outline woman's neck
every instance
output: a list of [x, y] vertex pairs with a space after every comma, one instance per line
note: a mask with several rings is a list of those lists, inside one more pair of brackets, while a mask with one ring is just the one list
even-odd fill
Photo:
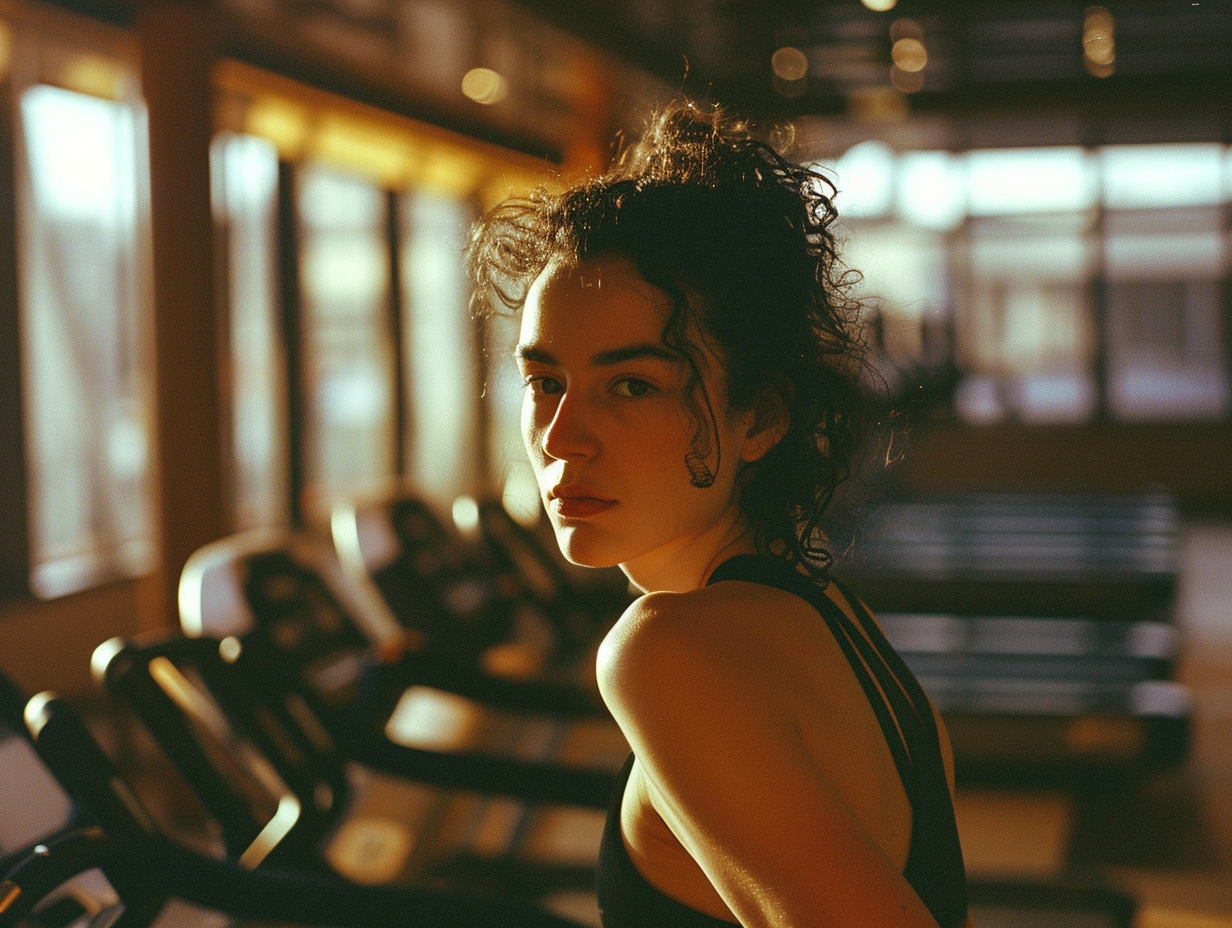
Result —
[[718, 523], [703, 535], [682, 541], [678, 541], [646, 553], [619, 566], [633, 585], [642, 592], [686, 592], [704, 587], [714, 569], [734, 555], [756, 553], [755, 532], [743, 517], [738, 515], [732, 519]]

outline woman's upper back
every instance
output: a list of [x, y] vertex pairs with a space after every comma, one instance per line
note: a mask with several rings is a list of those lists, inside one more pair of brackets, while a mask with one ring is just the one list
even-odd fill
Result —
[[[897, 722], [873, 711], [887, 685], [865, 671], [870, 644], [853, 609], [833, 586], [824, 592], [775, 560], [737, 557], [715, 575], [734, 579], [687, 594], [652, 594], [634, 604], [606, 641], [600, 657], [601, 686], [637, 757], [621, 807], [621, 828], [631, 860], [659, 891], [706, 913], [751, 924], [869, 923], [874, 918], [927, 917], [927, 913], [903, 875], [913, 843], [913, 812], [901, 766], [890, 746], [914, 721]], [[940, 790], [948, 811], [949, 769], [939, 769]], [[948, 766], [948, 743], [936, 752]], [[841, 643], [855, 629], [861, 641]], [[840, 614], [848, 631], [834, 630]]]

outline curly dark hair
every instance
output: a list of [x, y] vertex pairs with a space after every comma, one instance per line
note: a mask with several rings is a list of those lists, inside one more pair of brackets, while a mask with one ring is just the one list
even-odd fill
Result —
[[[469, 249], [476, 312], [520, 311], [531, 283], [550, 262], [577, 263], [606, 256], [628, 259], [644, 279], [669, 294], [673, 307], [663, 330], [663, 343], [684, 357], [692, 371], [685, 399], [697, 429], [693, 444], [701, 460], [722, 450], [712, 446], [714, 414], [699, 371], [699, 348], [688, 335], [696, 331], [714, 347], [727, 375], [728, 402], [736, 409], [751, 409], [768, 388], [780, 394], [790, 416], [786, 435], [742, 476], [740, 507], [757, 531], [759, 549], [801, 564], [812, 574], [822, 576], [832, 561], [819, 521], [837, 486], [849, 476], [866, 424], [861, 376], [867, 365], [858, 319], [859, 303], [847, 294], [854, 275], [837, 258], [832, 184], [823, 174], [786, 159], [719, 108], [679, 101], [655, 113], [639, 140], [624, 150], [605, 174], [555, 194], [545, 189], [495, 206], [475, 227]], [[691, 459], [696, 485], [705, 486], [703, 465], [701, 480]]]

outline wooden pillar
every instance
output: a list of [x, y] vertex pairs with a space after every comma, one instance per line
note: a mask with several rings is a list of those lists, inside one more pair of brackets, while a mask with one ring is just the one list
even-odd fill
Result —
[[176, 593], [180, 572], [187, 558], [200, 546], [227, 533], [230, 526], [225, 453], [227, 429], [221, 387], [219, 302], [215, 296], [209, 153], [212, 130], [211, 68], [215, 57], [216, 29], [215, 11], [209, 0], [138, 0], [137, 31], [141, 49], [142, 85], [148, 112], [153, 243], [154, 335], [157, 405], [155, 425], [158, 482], [156, 491], [161, 562], [160, 595], [143, 610], [142, 625], [178, 624]]
[[574, 176], [589, 177], [604, 171], [609, 167], [614, 152], [613, 93], [610, 74], [602, 63], [589, 57], [583, 57], [575, 63], [570, 95], [572, 106], [571, 133], [563, 153], [562, 174], [567, 178]]

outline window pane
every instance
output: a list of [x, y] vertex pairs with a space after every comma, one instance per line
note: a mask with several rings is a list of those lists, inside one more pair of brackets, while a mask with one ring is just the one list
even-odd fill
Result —
[[1088, 419], [1098, 406], [1092, 365], [1096, 348], [1096, 330], [1086, 287], [1093, 267], [1093, 250], [1085, 238], [1085, 218], [1075, 215], [1033, 219], [985, 220], [970, 226], [969, 258], [970, 278], [967, 299], [959, 304], [957, 316], [958, 362], [965, 376], [956, 393], [957, 413], [970, 422], [989, 422], [1008, 417], [1034, 422], [1073, 422]]
[[464, 262], [464, 250], [473, 215], [466, 200], [423, 189], [402, 199], [403, 247], [401, 262], [406, 312], [407, 404], [409, 418], [407, 458], [409, 475], [423, 493], [447, 506], [460, 494], [475, 492], [479, 479], [476, 411], [479, 407], [476, 339], [469, 312], [470, 285]]
[[1129, 421], [1221, 419], [1229, 412], [1229, 389], [1224, 364], [1224, 337], [1220, 316], [1220, 287], [1218, 281], [1124, 281], [1111, 283], [1108, 290], [1108, 405], [1113, 417]]
[[895, 160], [893, 150], [883, 142], [867, 141], [853, 146], [838, 160], [830, 174], [835, 180], [838, 190], [836, 204], [842, 215], [849, 218], [882, 216], [889, 211], [893, 199]]
[[148, 387], [142, 367], [141, 331], [145, 321], [147, 260], [139, 245], [148, 233], [139, 183], [144, 171], [138, 156], [141, 119], [132, 106], [38, 85], [21, 94], [20, 112], [26, 159], [20, 216], [23, 343], [31, 518], [32, 588], [40, 596], [60, 595], [113, 576], [138, 574], [148, 569], [154, 556], [148, 479], [149, 457]]
[[304, 504], [309, 513], [321, 515], [334, 500], [380, 489], [391, 480], [396, 472], [394, 406], [391, 394], [394, 364], [390, 331], [385, 192], [361, 178], [317, 166], [304, 168], [300, 196], [304, 366], [308, 412], [306, 430], [306, 474], [308, 497]]
[[869, 225], [853, 228], [846, 242], [844, 261], [861, 272], [862, 278], [852, 292], [878, 312], [880, 345], [890, 363], [903, 370], [932, 366], [947, 360], [934, 355], [939, 347], [935, 336], [947, 327], [949, 306], [947, 259], [944, 239], [937, 234], [900, 224]]
[[956, 401], [960, 415], [973, 421], [988, 421], [1010, 416], [1032, 422], [1080, 422], [1094, 414], [1096, 403], [1095, 383], [1091, 369], [1095, 345], [1095, 334], [1084, 288], [1073, 284], [1019, 281], [982, 281], [973, 283], [970, 302], [966, 309], [961, 339], [965, 347], [963, 369], [972, 381], [961, 383]]
[[537, 520], [540, 510], [538, 487], [521, 437], [520, 418], [524, 387], [512, 354], [519, 338], [520, 316], [499, 310], [486, 324], [487, 374], [486, 397], [489, 419], [489, 454], [494, 477], [509, 510], [524, 521], [531, 522]]
[[278, 322], [276, 215], [278, 167], [277, 151], [271, 143], [252, 136], [220, 135], [213, 147], [215, 209], [224, 238], [230, 318], [231, 382], [235, 525], [238, 530], [281, 525], [289, 521], [286, 432], [285, 355]]
[[1164, 145], [1111, 146], [1100, 151], [1105, 204], [1112, 208], [1174, 207], [1219, 204], [1224, 198], [1223, 168], [1224, 146], [1217, 144], [1178, 144]]
[[[1232, 151], [1224, 144], [1111, 145], [1091, 151], [1075, 146], [892, 153], [877, 141], [854, 145], [839, 165], [839, 178], [855, 195], [841, 212], [851, 229], [844, 242], [843, 259], [865, 275], [858, 292], [879, 312], [875, 334], [891, 368], [934, 357], [929, 347], [953, 343], [953, 362], [960, 374], [954, 397], [956, 413], [967, 421], [1076, 422], [1092, 417], [1100, 406], [1094, 361], [1101, 347], [1106, 361], [1106, 411], [1120, 420], [1225, 419], [1232, 414], [1220, 286], [1225, 290], [1228, 262], [1227, 203], [1232, 194]], [[896, 197], [890, 221], [866, 222], [861, 216], [882, 216], [887, 174]], [[1108, 293], [1106, 331], [1096, 326], [1092, 293]]]
[[1097, 191], [1095, 174], [1083, 149], [1076, 147], [1053, 148], [989, 150], [971, 151], [967, 155], [969, 211], [971, 215], [996, 215], [1022, 213], [1085, 211], [1094, 205]]
[[897, 184], [897, 209], [904, 219], [919, 226], [942, 230], [954, 229], [962, 220], [966, 212], [966, 193], [960, 159], [947, 152], [907, 152], [899, 158]]
[[[1158, 197], [1155, 209], [1111, 210], [1106, 214], [1105, 265], [1108, 281], [1107, 307], [1108, 407], [1112, 417], [1125, 421], [1219, 420], [1229, 412], [1229, 389], [1224, 357], [1225, 336], [1221, 320], [1219, 279], [1225, 274], [1224, 217], [1220, 206], [1163, 207]], [[1165, 149], [1195, 155], [1209, 152], [1212, 146], [1153, 146], [1145, 164], [1160, 171], [1150, 195], [1169, 189], [1175, 201], [1188, 189], [1196, 198], [1198, 185], [1185, 186], [1183, 162], [1171, 161], [1173, 174], [1160, 159]], [[1189, 180], [1203, 176], [1202, 157], [1189, 161]], [[1125, 202], [1131, 190], [1127, 187], [1120, 201]], [[1146, 203], [1145, 193], [1133, 202]]]
[[1109, 279], [1149, 279], [1172, 280], [1183, 277], [1214, 278], [1222, 275], [1224, 263], [1223, 218], [1219, 207], [1195, 207], [1186, 209], [1126, 211], [1108, 211], [1105, 222], [1105, 267]]
[[971, 271], [974, 277], [989, 279], [1042, 279], [1078, 282], [1088, 279], [1093, 272], [1096, 253], [1086, 238], [1084, 217], [1077, 215], [1011, 220], [986, 220], [972, 223], [970, 243]]

